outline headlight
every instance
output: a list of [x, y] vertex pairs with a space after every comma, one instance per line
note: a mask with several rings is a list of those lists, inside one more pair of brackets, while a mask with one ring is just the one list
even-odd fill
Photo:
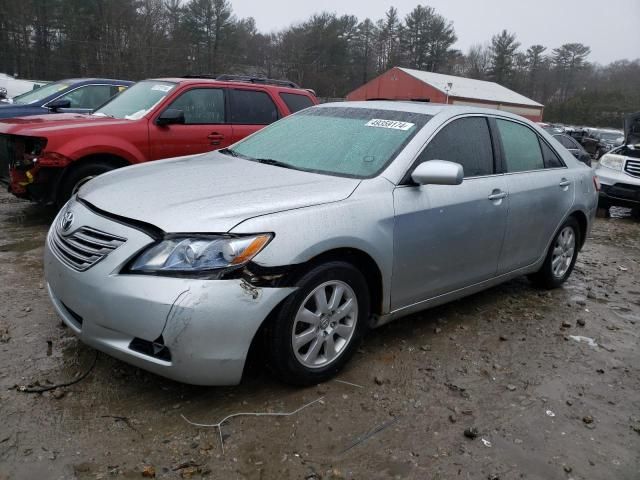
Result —
[[599, 163], [603, 166], [615, 170], [622, 171], [624, 166], [625, 161], [625, 157], [617, 154], [607, 153], [600, 158]]
[[199, 272], [229, 268], [246, 264], [266, 246], [272, 238], [273, 234], [259, 234], [248, 236], [231, 237], [219, 236], [177, 236], [166, 239], [142, 252], [133, 262], [129, 268], [131, 272], [145, 273], [178, 272]]

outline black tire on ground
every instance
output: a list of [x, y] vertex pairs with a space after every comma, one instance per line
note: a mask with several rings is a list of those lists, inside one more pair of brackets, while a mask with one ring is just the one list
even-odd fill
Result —
[[55, 201], [58, 208], [62, 207], [82, 184], [94, 177], [115, 169], [115, 167], [109, 163], [97, 161], [91, 161], [71, 166], [71, 170], [64, 174], [58, 189]]
[[[349, 263], [341, 261], [331, 261], [314, 267], [296, 282], [298, 289], [283, 302], [265, 329], [265, 350], [270, 368], [278, 379], [289, 384], [303, 386], [321, 383], [336, 375], [344, 366], [355, 352], [361, 340], [369, 329], [370, 301], [369, 290], [365, 279], [358, 269]], [[336, 358], [325, 366], [312, 368], [304, 365], [297, 357], [294, 351], [292, 336], [295, 326], [296, 316], [311, 293], [322, 284], [332, 281], [343, 282], [351, 288], [357, 301], [357, 313], [355, 327], [353, 333]]]
[[[581, 234], [579, 224], [575, 218], [569, 217], [565, 222], [558, 230], [551, 243], [544, 262], [539, 271], [529, 275], [530, 281], [535, 285], [541, 288], [549, 289], [556, 288], [562, 285], [571, 274], [577, 258], [579, 247], [581, 244]], [[552, 265], [554, 248], [555, 248], [559, 237], [566, 228], [572, 229], [574, 236], [575, 242], [573, 250], [573, 254], [567, 270], [562, 275], [558, 276], [554, 274]]]

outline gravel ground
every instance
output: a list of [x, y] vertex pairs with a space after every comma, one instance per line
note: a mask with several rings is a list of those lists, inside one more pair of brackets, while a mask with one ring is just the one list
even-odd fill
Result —
[[[616, 218], [598, 219], [566, 287], [552, 291], [537, 291], [524, 278], [374, 330], [338, 380], [311, 388], [295, 389], [276, 383], [255, 359], [240, 387], [208, 388], [180, 385], [121, 363], [80, 344], [60, 322], [49, 303], [42, 279], [42, 245], [53, 213], [0, 192], [0, 479], [47, 478], [168, 478], [329, 479], [333, 478], [506, 479], [640, 479], [640, 223], [623, 210], [614, 211]], [[235, 417], [223, 426], [224, 453], [218, 429], [193, 427], [181, 417], [210, 425], [235, 412], [289, 412], [322, 398], [291, 416]], [[71, 386], [39, 394], [21, 392], [19, 386], [51, 384], [75, 380], [97, 359], [88, 376]]]

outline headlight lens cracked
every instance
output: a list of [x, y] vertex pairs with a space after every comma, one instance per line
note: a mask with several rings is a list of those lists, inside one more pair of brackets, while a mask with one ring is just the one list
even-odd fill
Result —
[[164, 240], [142, 252], [132, 263], [129, 270], [136, 273], [185, 272], [197, 272], [224, 269], [230, 267], [241, 266], [247, 263], [265, 247], [273, 237], [271, 233], [246, 236], [231, 237], [219, 236], [175, 236]]

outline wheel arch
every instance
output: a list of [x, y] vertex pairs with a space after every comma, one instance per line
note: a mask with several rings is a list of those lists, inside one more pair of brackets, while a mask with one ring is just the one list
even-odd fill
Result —
[[129, 161], [123, 157], [114, 154], [102, 153], [92, 154], [83, 156], [72, 162], [62, 170], [61, 174], [57, 178], [55, 186], [52, 192], [52, 198], [56, 200], [61, 187], [71, 173], [81, 166], [93, 162], [107, 164], [112, 166], [115, 168], [119, 168], [131, 165]]
[[[361, 271], [369, 289], [371, 313], [373, 315], [380, 315], [383, 311], [383, 297], [384, 293], [382, 271], [371, 255], [358, 248], [344, 247], [330, 249], [319, 254], [302, 263], [294, 265], [286, 269], [288, 273], [283, 277], [286, 285], [293, 285], [310, 269], [320, 264], [332, 261], [343, 261], [349, 263]], [[262, 348], [266, 348], [264, 341], [266, 329], [286, 300], [286, 297], [270, 312], [261, 324], [254, 335], [249, 348], [244, 368], [249, 363], [254, 363], [250, 359], [254, 358]]]
[[580, 210], [576, 210], [570, 214], [568, 218], [574, 217], [578, 223], [580, 230], [580, 242], [579, 249], [583, 249], [582, 248], [586, 240], [587, 233], [588, 229], [588, 219], [585, 213]]

